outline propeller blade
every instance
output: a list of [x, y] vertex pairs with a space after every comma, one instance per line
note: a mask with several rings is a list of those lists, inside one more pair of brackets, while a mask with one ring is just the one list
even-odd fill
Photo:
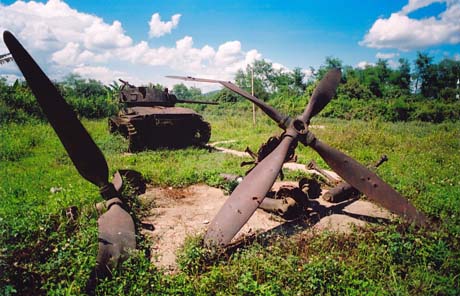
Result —
[[308, 125], [311, 118], [320, 112], [330, 101], [335, 94], [337, 88], [340, 82], [341, 76], [341, 70], [337, 68], [332, 69], [324, 76], [315, 89], [309, 102], [305, 110], [301, 116], [300, 119]]
[[260, 162], [243, 180], [234, 191], [219, 211], [215, 218], [211, 222], [204, 239], [206, 245], [211, 246], [215, 245], [222, 246], [228, 245], [232, 239], [250, 218], [262, 202], [275, 181], [283, 164], [289, 148], [295, 139], [290, 136], [285, 136], [275, 150]]
[[222, 81], [221, 84], [227, 88], [240, 95], [246, 98], [257, 106], [272, 119], [278, 124], [281, 128], [286, 129], [288, 125], [288, 121], [289, 117], [283, 114], [271, 106], [240, 88], [233, 83], [229, 82]]
[[136, 249], [136, 245], [135, 228], [133, 220], [130, 214], [120, 206], [121, 202], [118, 198], [115, 198], [107, 201], [108, 211], [101, 215], [98, 220], [99, 240], [99, 246], [96, 269], [99, 275], [103, 275], [108, 271], [114, 268], [118, 262], [126, 259], [129, 249], [134, 250]]
[[244, 97], [256, 105], [271, 118], [281, 127], [286, 130], [289, 117], [282, 114], [279, 111], [252, 95], [230, 82], [219, 80], [196, 78], [188, 76], [187, 77], [183, 76], [165, 76], [169, 78], [184, 80], [187, 81], [207, 82], [214, 83], [218, 83], [222, 85], [232, 91]]
[[402, 196], [389, 185], [382, 180], [374, 173], [364, 166], [359, 163], [355, 160], [336, 149], [331, 147], [317, 139], [311, 142], [310, 146], [318, 153], [333, 170], [347, 182], [364, 194], [370, 199], [374, 201], [390, 211], [399, 215], [411, 222], [415, 222], [419, 226], [427, 226], [427, 219], [424, 214], [418, 211], [411, 203], [411, 202]]
[[174, 76], [169, 75], [164, 77], [175, 79], [187, 81], [205, 82], [214, 83], [220, 83], [223, 81], [219, 80], [209, 79], [190, 77], [192, 76]]
[[53, 84], [15, 37], [10, 32], [4, 31], [3, 38], [5, 43], [26, 80], [34, 95], [65, 148], [68, 154], [81, 176], [99, 187], [102, 187], [108, 184], [108, 167], [105, 159], [103, 155], [79, 120], [74, 112], [59, 93]]

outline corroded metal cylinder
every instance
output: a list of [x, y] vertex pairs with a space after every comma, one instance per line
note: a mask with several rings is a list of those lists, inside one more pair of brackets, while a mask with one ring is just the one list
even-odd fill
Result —
[[341, 182], [336, 186], [328, 191], [323, 195], [323, 199], [329, 202], [334, 203], [342, 202], [342, 201], [355, 197], [359, 195], [359, 191], [349, 184], [345, 182]]

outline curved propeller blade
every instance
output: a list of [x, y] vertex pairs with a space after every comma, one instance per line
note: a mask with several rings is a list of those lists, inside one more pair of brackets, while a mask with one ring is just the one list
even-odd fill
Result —
[[367, 196], [370, 199], [376, 202], [385, 208], [401, 216], [409, 221], [421, 226], [426, 226], [427, 222], [427, 218], [420, 212], [407, 200], [370, 170], [352, 158], [320, 141], [316, 138], [310, 145], [325, 161], [333, 170], [347, 182]]
[[337, 88], [340, 82], [341, 76], [341, 70], [337, 68], [332, 69], [324, 76], [315, 89], [307, 106], [300, 119], [308, 125], [311, 118], [320, 112], [330, 101], [335, 94]]
[[99, 241], [99, 248], [98, 255], [96, 260], [97, 264], [96, 269], [100, 275], [104, 276], [106, 272], [114, 268], [119, 261], [123, 261], [127, 255], [129, 250], [136, 250], [135, 226], [132, 218], [130, 214], [120, 206], [121, 202], [118, 198], [115, 198], [107, 201], [108, 211], [99, 217], [98, 222], [98, 229], [99, 233], [98, 237]]
[[108, 167], [105, 158], [88, 133], [77, 118], [74, 112], [59, 93], [55, 87], [29, 54], [14, 36], [6, 30], [3, 34], [4, 41], [32, 91], [71, 159], [81, 176], [99, 187], [102, 187], [108, 184]]
[[164, 77], [175, 79], [187, 81], [205, 82], [214, 83], [219, 83], [223, 82], [221, 80], [209, 79], [201, 78], [197, 78], [189, 76], [180, 76], [168, 75]]
[[107, 202], [109, 210], [98, 218], [99, 239], [99, 245], [96, 270], [99, 278], [107, 275], [109, 270], [127, 255], [127, 250], [136, 248], [135, 228], [133, 219], [129, 213], [121, 207], [121, 199], [111, 197], [118, 194], [118, 190], [121, 186], [121, 178], [118, 173], [114, 179], [115, 185], [108, 182], [108, 168], [107, 163], [102, 153], [78, 119], [76, 115], [41, 69], [13, 35], [6, 30], [3, 35], [4, 41], [25, 78], [28, 84], [71, 159], [81, 176], [99, 187], [104, 198], [112, 198]]
[[222, 246], [228, 245], [232, 239], [250, 218], [262, 202], [275, 181], [283, 164], [289, 148], [294, 140], [292, 136], [285, 136], [275, 150], [260, 162], [243, 180], [234, 191], [219, 211], [215, 218], [211, 222], [204, 239], [206, 245], [211, 246], [215, 245]]
[[265, 113], [271, 118], [281, 127], [285, 130], [287, 127], [287, 122], [289, 117], [284, 115], [274, 108], [252, 95], [230, 82], [219, 80], [208, 79], [200, 78], [196, 78], [188, 76], [187, 77], [183, 76], [165, 76], [169, 78], [184, 80], [189, 81], [205, 82], [214, 83], [218, 83], [222, 85], [232, 91], [244, 97], [256, 105]]

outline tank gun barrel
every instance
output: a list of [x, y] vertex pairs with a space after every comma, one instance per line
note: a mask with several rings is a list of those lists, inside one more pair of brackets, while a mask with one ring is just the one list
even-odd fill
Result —
[[135, 86], [131, 84], [127, 81], [125, 81], [119, 78], [119, 81], [123, 83], [123, 84], [128, 86], [134, 88]]
[[177, 99], [176, 102], [179, 103], [188, 103], [205, 104], [216, 105], [220, 104], [218, 102], [202, 101], [185, 100]]

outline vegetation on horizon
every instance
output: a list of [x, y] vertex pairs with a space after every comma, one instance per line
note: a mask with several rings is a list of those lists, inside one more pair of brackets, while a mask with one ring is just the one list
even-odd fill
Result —
[[[408, 60], [400, 58], [397, 68], [391, 68], [387, 60], [379, 59], [377, 63], [361, 68], [345, 65], [337, 58], [327, 57], [323, 65], [317, 69], [310, 68], [311, 75], [308, 79], [299, 67], [290, 72], [274, 68], [273, 64], [264, 60], [259, 60], [236, 73], [235, 81], [237, 85], [250, 92], [251, 84], [251, 72], [254, 71], [254, 90], [255, 96], [286, 112], [301, 112], [315, 87], [316, 83], [332, 67], [342, 67], [342, 81], [338, 89], [336, 97], [320, 115], [324, 117], [367, 120], [378, 119], [385, 121], [410, 121], [415, 120], [432, 122], [457, 121], [460, 117], [460, 100], [455, 99], [459, 91], [456, 85], [457, 80], [460, 76], [460, 61], [445, 59], [436, 64], [428, 54], [419, 52], [412, 68]], [[73, 74], [68, 76], [61, 82], [55, 84], [68, 102], [79, 115], [88, 118], [102, 118], [115, 114], [119, 108], [117, 93], [120, 85], [116, 82], [106, 86], [92, 78], [88, 80]], [[44, 118], [40, 110], [25, 82], [16, 81], [13, 85], [8, 85], [5, 79], [0, 79], [0, 122], [24, 122], [31, 118]], [[227, 108], [226, 104], [238, 104], [238, 107], [247, 108], [248, 104], [243, 98], [226, 89], [203, 95], [199, 88], [176, 84], [172, 90], [179, 98], [197, 100], [212, 100], [222, 103], [223, 107], [203, 105], [193, 105], [194, 109], [211, 113]], [[151, 86], [163, 89], [159, 84], [149, 84]]]

